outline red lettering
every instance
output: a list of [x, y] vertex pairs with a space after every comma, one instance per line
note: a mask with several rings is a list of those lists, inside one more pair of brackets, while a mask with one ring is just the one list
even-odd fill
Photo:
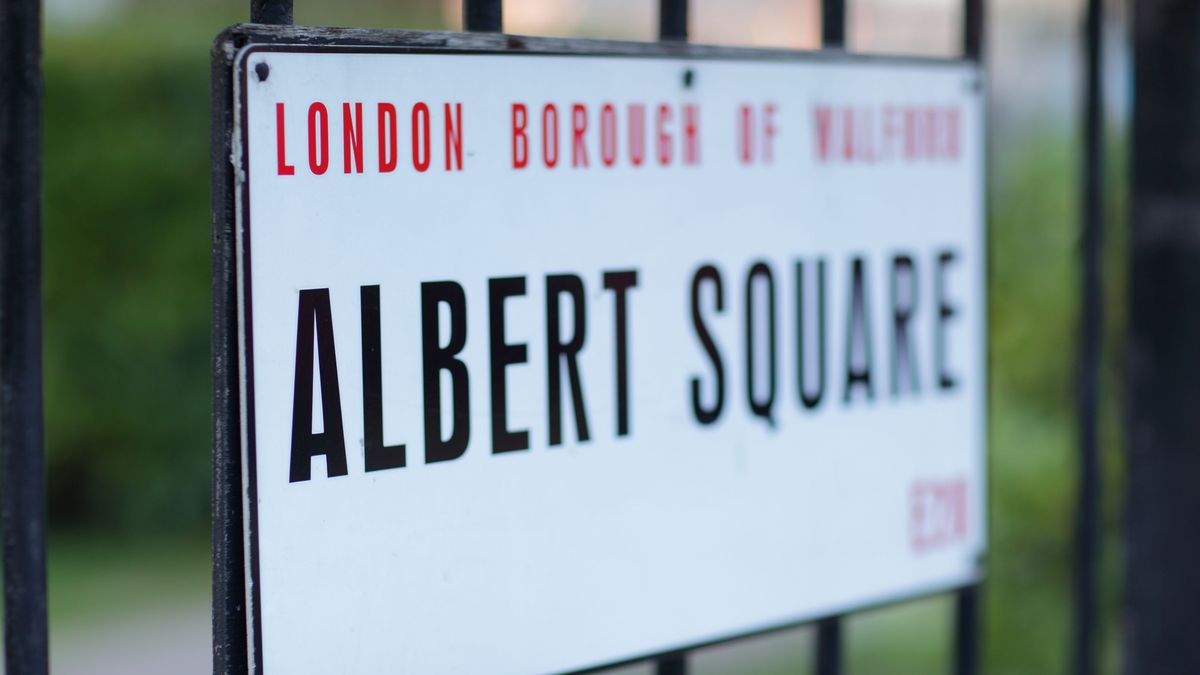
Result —
[[698, 132], [699, 116], [698, 107], [694, 104], [688, 104], [683, 106], [684, 128], [684, 163], [690, 165], [698, 164], [700, 159]]
[[635, 166], [641, 166], [644, 160], [645, 152], [645, 106], [641, 104], [631, 104], [629, 108], [630, 142], [630, 161]]
[[456, 170], [462, 171], [462, 121], [461, 117], [462, 109], [461, 103], [454, 103], [453, 114], [450, 103], [445, 103], [444, 107], [445, 127], [445, 167], [447, 171]]
[[583, 139], [587, 128], [587, 110], [582, 104], [573, 104], [572, 109], [572, 134], [573, 138], [572, 149], [572, 167], [588, 166], [587, 150]]
[[910, 161], [915, 160], [918, 155], [918, 124], [919, 120], [916, 111], [907, 107], [904, 111], [904, 123], [905, 137], [904, 150], [905, 158]]
[[277, 148], [277, 171], [278, 175], [295, 175], [295, 169], [293, 165], [289, 165], [286, 161], [285, 144], [285, 116], [284, 103], [280, 102], [276, 104]]
[[610, 167], [614, 165], [616, 158], [617, 139], [615, 110], [613, 104], [605, 104], [601, 111], [601, 126], [600, 130], [601, 144], [601, 156], [603, 164]]
[[910, 543], [915, 552], [923, 552], [965, 539], [968, 534], [968, 496], [966, 480], [959, 478], [939, 481], [919, 481], [911, 486], [909, 497], [909, 527]]
[[423, 102], [419, 102], [412, 107], [412, 159], [414, 168], [419, 172], [425, 172], [429, 167], [431, 159], [430, 138], [430, 114], [428, 106]]
[[929, 159], [936, 159], [938, 156], [938, 129], [940, 121], [937, 108], [926, 108], [924, 112], [925, 125], [924, 136], [925, 157]]
[[763, 120], [763, 162], [768, 164], [773, 162], [773, 150], [775, 138], [777, 131], [774, 121], [774, 116], [777, 109], [775, 104], [770, 103], [765, 106]]
[[350, 103], [343, 103], [343, 135], [344, 157], [344, 173], [352, 173], [352, 158], [356, 173], [363, 173], [363, 143], [362, 120], [362, 106], [361, 102], [355, 102], [352, 116]]
[[859, 137], [860, 143], [857, 149], [859, 157], [865, 161], [874, 162], [877, 158], [877, 144], [875, 120], [875, 111], [871, 108], [863, 108], [861, 111], [860, 122], [861, 120]]
[[753, 162], [754, 133], [752, 111], [749, 105], [743, 105], [739, 108], [738, 123], [738, 154], [740, 159], [743, 164], [749, 164]]
[[831, 143], [832, 127], [832, 111], [829, 106], [820, 105], [815, 107], [814, 111], [815, 121], [815, 126], [817, 133], [817, 156], [822, 161], [826, 161], [829, 159]]
[[[815, 105], [816, 153], [819, 161], [829, 161], [835, 159], [866, 164], [890, 161], [912, 163], [924, 161], [953, 161], [961, 158], [961, 117], [959, 108], [951, 106], [880, 105]], [[767, 129], [763, 135], [768, 136], [773, 132]]]
[[542, 140], [543, 158], [545, 165], [549, 168], [554, 168], [558, 161], [559, 140], [558, 113], [555, 104], [545, 104], [542, 113]]
[[394, 171], [397, 166], [398, 157], [397, 142], [397, 112], [395, 106], [390, 103], [378, 103], [378, 120], [379, 170], [382, 174]]
[[896, 153], [896, 139], [901, 135], [901, 131], [898, 127], [897, 117], [897, 113], [894, 107], [890, 106], [885, 106], [883, 110], [883, 145], [885, 149], [884, 157], [890, 159], [894, 157]]
[[308, 115], [308, 154], [310, 169], [313, 174], [320, 175], [324, 174], [328, 168], [329, 152], [328, 112], [326, 106], [320, 102], [315, 102], [309, 106]]
[[671, 120], [671, 110], [666, 104], [659, 104], [656, 121], [657, 141], [657, 153], [659, 164], [665, 166], [670, 163], [672, 156], [672, 137], [665, 129], [666, 123]]
[[528, 158], [528, 139], [526, 131], [527, 123], [527, 110], [525, 104], [515, 103], [512, 106], [512, 127], [513, 131], [512, 142], [513, 169], [522, 169], [527, 166]]
[[842, 110], [842, 137], [843, 145], [842, 152], [844, 160], [848, 161], [854, 159], [855, 142], [854, 144], [856, 134], [854, 112], [852, 108], [847, 107]]

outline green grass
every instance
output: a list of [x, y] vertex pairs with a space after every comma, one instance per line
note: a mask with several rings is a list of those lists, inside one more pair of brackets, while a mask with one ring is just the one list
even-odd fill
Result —
[[60, 629], [72, 630], [125, 617], [131, 617], [182, 604], [207, 604], [210, 593], [211, 576], [209, 542], [202, 538], [116, 539], [93, 535], [53, 536], [48, 545], [48, 608], [52, 633]]

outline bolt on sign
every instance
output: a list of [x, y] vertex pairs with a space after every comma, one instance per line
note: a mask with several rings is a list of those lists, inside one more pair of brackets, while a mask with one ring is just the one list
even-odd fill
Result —
[[235, 221], [236, 299], [249, 662], [256, 672], [550, 672], [594, 667], [977, 582], [985, 543], [985, 273], [983, 97], [976, 64], [685, 47], [409, 33], [374, 44], [308, 40], [299, 33], [240, 47], [232, 61], [231, 164]]

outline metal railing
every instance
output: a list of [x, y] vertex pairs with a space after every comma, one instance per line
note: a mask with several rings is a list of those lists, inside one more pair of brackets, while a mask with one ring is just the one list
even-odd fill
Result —
[[[0, 0], [0, 519], [2, 523], [6, 672], [36, 675], [48, 672], [45, 545], [46, 535], [41, 356], [41, 4], [40, 0]], [[1076, 530], [1075, 633], [1072, 645], [1073, 669], [1082, 675], [1095, 672], [1095, 564], [1099, 474], [1096, 432], [1096, 420], [1101, 321], [1100, 269], [1103, 124], [1100, 67], [1102, 47], [1101, 0], [1088, 0], [1086, 27], [1086, 77], [1082, 260], [1083, 317], [1081, 324], [1080, 410], [1081, 468]], [[228, 570], [214, 570], [214, 669], [221, 672], [245, 671], [245, 654], [243, 581]], [[956, 591], [953, 672], [964, 675], [977, 672], [980, 652], [980, 587], [972, 586]], [[816, 621], [815, 668], [820, 675], [834, 675], [842, 671], [842, 616]], [[983, 62], [985, 25], [983, 0], [962, 0], [962, 57]], [[463, 0], [464, 30], [478, 32], [502, 32], [502, 0]], [[659, 40], [680, 42], [688, 40], [689, 8], [688, 0], [660, 0]], [[822, 36], [825, 49], [845, 48], [846, 0], [822, 0]], [[290, 24], [293, 20], [292, 0], [250, 0], [250, 21], [266, 24]], [[240, 535], [214, 528], [214, 556], [241, 557]], [[688, 652], [675, 652], [657, 657], [657, 672], [662, 675], [686, 673]], [[214, 467], [218, 476], [237, 467]], [[238, 497], [217, 494], [214, 503]], [[214, 261], [215, 273], [221, 273], [221, 261]]]
[[48, 640], [46, 594], [46, 517], [43, 442], [41, 271], [41, 153], [42, 133], [41, 0], [0, 0], [0, 523], [3, 529], [3, 574], [5, 625], [5, 672], [42, 674], [48, 671]]

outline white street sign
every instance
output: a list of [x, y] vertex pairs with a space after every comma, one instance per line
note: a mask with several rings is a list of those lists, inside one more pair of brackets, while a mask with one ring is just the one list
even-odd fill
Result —
[[237, 168], [242, 392], [252, 664], [269, 673], [525, 673], [571, 671], [972, 583], [985, 543], [985, 281], [983, 96], [979, 68], [963, 63], [827, 58], [695, 58], [459, 53], [251, 46], [239, 58], [234, 158]]

